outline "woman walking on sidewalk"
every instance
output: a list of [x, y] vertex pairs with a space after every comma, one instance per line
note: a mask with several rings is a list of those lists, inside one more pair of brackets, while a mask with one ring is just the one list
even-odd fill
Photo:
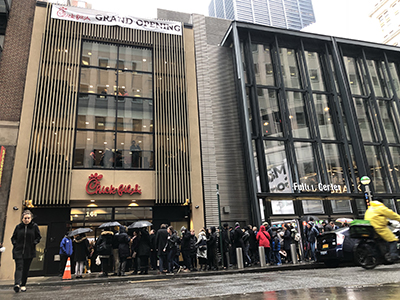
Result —
[[13, 257], [16, 266], [14, 278], [15, 285], [14, 286], [14, 290], [17, 294], [20, 290], [24, 292], [26, 291], [26, 285], [28, 274], [29, 269], [33, 258], [36, 257], [36, 246], [40, 241], [41, 237], [39, 229], [37, 224], [32, 221], [33, 216], [30, 210], [25, 210], [22, 214], [22, 222], [17, 225], [12, 236], [11, 241], [13, 245]]

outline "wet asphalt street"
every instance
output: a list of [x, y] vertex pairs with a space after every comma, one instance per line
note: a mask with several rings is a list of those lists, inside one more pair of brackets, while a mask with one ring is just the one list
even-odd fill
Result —
[[345, 267], [333, 269], [300, 270], [292, 271], [282, 271], [263, 273], [251, 273], [209, 276], [183, 277], [166, 276], [166, 278], [124, 282], [76, 284], [60, 286], [28, 286], [27, 292], [15, 294], [11, 288], [0, 288], [0, 299], [4, 300], [9, 299], [51, 300], [56, 299], [83, 299], [87, 300], [96, 299], [243, 299], [269, 299], [279, 300], [283, 299], [298, 300], [308, 299], [319, 300], [333, 300], [400, 299], [400, 264], [388, 266], [380, 266], [373, 270], [366, 271], [359, 267]]

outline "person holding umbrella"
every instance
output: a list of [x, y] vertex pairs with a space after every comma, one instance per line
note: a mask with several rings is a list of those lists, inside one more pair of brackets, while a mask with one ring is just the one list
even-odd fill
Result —
[[41, 236], [39, 229], [37, 224], [32, 221], [33, 215], [30, 210], [25, 210], [22, 214], [22, 222], [16, 226], [16, 227], [11, 238], [11, 241], [13, 245], [13, 258], [15, 261], [16, 269], [15, 267], [14, 282], [14, 290], [17, 294], [21, 289], [22, 293], [26, 291], [26, 284], [28, 276], [29, 269], [33, 258], [36, 257], [36, 245], [40, 242]]

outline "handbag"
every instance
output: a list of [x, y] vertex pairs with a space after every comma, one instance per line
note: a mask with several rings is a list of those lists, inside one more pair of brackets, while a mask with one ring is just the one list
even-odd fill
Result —
[[98, 255], [95, 261], [96, 265], [101, 265], [101, 260], [99, 256]]

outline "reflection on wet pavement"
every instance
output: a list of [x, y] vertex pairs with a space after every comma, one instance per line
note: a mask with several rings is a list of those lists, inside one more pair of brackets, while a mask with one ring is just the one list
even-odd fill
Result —
[[[239, 300], [243, 299], [250, 300], [303, 300], [307, 299], [320, 300], [364, 300], [368, 299], [391, 300], [396, 300], [400, 299], [400, 284], [396, 283], [386, 284], [377, 286], [359, 287], [350, 288], [340, 287], [319, 288], [307, 289], [301, 289], [281, 291], [271, 291], [256, 293], [218, 296], [209, 298], [210, 299], [216, 299]], [[201, 299], [199, 298], [191, 298], [191, 300]]]

